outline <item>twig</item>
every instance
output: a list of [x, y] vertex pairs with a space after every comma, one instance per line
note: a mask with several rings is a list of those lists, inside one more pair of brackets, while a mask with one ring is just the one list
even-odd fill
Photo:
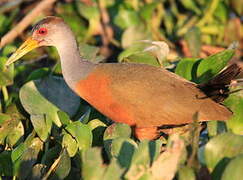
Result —
[[98, 3], [98, 7], [100, 12], [101, 20], [100, 18], [102, 28], [101, 35], [103, 44], [105, 49], [107, 50], [104, 50], [108, 52], [105, 52], [109, 54], [108, 46], [113, 36], [113, 31], [111, 27], [110, 28], [109, 23], [110, 19], [108, 13], [106, 9], [105, 1], [103, 0], [99, 0]]
[[1, 48], [7, 44], [13, 41], [18, 35], [22, 33], [35, 18], [42, 12], [48, 8], [50, 8], [52, 5], [56, 0], [43, 0], [27, 15], [23, 18], [21, 22], [18, 24], [9, 32], [4, 36], [2, 38], [0, 44], [0, 48]]

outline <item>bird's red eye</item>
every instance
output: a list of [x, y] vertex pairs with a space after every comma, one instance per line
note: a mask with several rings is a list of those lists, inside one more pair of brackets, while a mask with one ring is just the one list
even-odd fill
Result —
[[42, 35], [46, 35], [47, 33], [47, 29], [45, 28], [41, 28], [38, 30], [38, 34]]

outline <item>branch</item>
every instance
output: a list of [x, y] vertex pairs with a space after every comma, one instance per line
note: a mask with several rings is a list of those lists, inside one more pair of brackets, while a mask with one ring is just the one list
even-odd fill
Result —
[[10, 31], [5, 35], [1, 38], [0, 47], [1, 48], [7, 44], [11, 42], [26, 29], [37, 16], [41, 13], [48, 8], [50, 8], [56, 0], [43, 0], [27, 15]]

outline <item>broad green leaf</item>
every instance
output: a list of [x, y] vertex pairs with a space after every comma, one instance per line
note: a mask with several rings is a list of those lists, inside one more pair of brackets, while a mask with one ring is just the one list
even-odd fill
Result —
[[28, 113], [36, 115], [40, 114], [44, 114], [54, 122], [57, 126], [61, 126], [61, 123], [58, 117], [57, 111], [61, 110], [68, 113], [71, 117], [75, 114], [79, 106], [80, 102], [80, 98], [73, 93], [66, 84], [63, 79], [59, 77], [49, 76], [49, 77], [39, 80], [30, 81], [23, 86], [20, 90], [20, 99], [23, 106]]
[[24, 179], [30, 174], [31, 170], [37, 159], [37, 157], [43, 145], [43, 142], [38, 138], [34, 138], [31, 143], [31, 144], [23, 153], [14, 163], [14, 174], [21, 179]]
[[14, 67], [12, 63], [9, 67], [7, 67], [5, 66], [6, 60], [7, 62], [7, 57], [0, 57], [0, 86], [7, 86], [13, 84], [14, 71]]
[[140, 173], [141, 175], [142, 171], [144, 174], [149, 168], [153, 161], [158, 157], [162, 143], [159, 141], [152, 141], [144, 140], [140, 142], [138, 147], [135, 151], [132, 158], [131, 165], [125, 177], [127, 178], [135, 177]]
[[36, 70], [32, 72], [31, 73], [27, 78], [26, 82], [27, 81], [36, 80], [42, 78], [43, 78], [49, 74], [50, 72], [49, 68], [43, 67], [45, 68], [41, 68]]
[[0, 176], [13, 176], [13, 165], [11, 161], [11, 151], [4, 151], [0, 153]]
[[225, 159], [234, 157], [241, 153], [243, 153], [243, 136], [239, 135], [237, 135], [227, 132], [229, 133], [223, 133], [214, 137], [206, 144], [204, 152], [205, 156], [205, 161], [208, 168], [211, 172], [213, 171], [215, 167], [220, 165], [220, 162], [224, 163], [223, 160]]
[[131, 135], [131, 131], [132, 133], [130, 126], [126, 124], [120, 123], [113, 123], [113, 124], [106, 128], [103, 139], [105, 140], [113, 139], [119, 137], [129, 138]]
[[20, 144], [12, 151], [11, 156], [12, 162], [14, 162], [20, 158], [24, 151], [28, 148], [25, 143], [22, 143]]
[[239, 155], [232, 159], [226, 167], [222, 175], [222, 179], [220, 180], [237, 180], [242, 179], [242, 175], [243, 159], [243, 154], [239, 154]]
[[101, 155], [101, 149], [97, 148], [91, 148], [81, 152], [82, 160], [82, 176], [84, 180], [91, 180], [104, 179], [102, 178], [106, 168], [105, 167], [103, 164], [103, 161]]
[[80, 56], [85, 59], [89, 61], [98, 63], [99, 62], [105, 59], [104, 58], [104, 57], [100, 55], [98, 56], [99, 51], [100, 49], [98, 47], [89, 45], [84, 43], [80, 43], [79, 46]]
[[121, 28], [121, 29], [125, 29], [132, 26], [136, 25], [140, 23], [140, 20], [137, 12], [133, 10], [129, 9], [124, 8], [126, 7], [120, 6], [118, 12], [118, 13], [114, 18], [114, 24]]
[[151, 19], [155, 9], [157, 7], [158, 3], [158, 0], [157, 2], [153, 2], [148, 4], [146, 4], [143, 6], [141, 8], [139, 12], [140, 16], [145, 20], [149, 22]]
[[80, 150], [84, 150], [90, 148], [92, 144], [92, 132], [91, 128], [87, 125], [80, 123], [82, 122], [77, 121], [69, 124], [65, 129], [76, 139], [78, 147]]
[[4, 114], [5, 113], [0, 113], [0, 125], [4, 124], [3, 123], [11, 118], [10, 115]]
[[218, 6], [214, 12], [214, 16], [215, 16], [223, 23], [225, 23], [227, 21], [229, 12], [228, 8], [223, 1], [221, 1]]
[[112, 159], [108, 167], [107, 167], [103, 177], [103, 180], [119, 180], [121, 179], [125, 169], [122, 169], [119, 165], [115, 159]]
[[24, 127], [21, 121], [19, 121], [18, 125], [14, 127], [8, 135], [6, 139], [6, 143], [11, 147], [12, 147], [22, 139], [23, 141], [24, 131]]
[[178, 180], [196, 180], [196, 176], [192, 168], [185, 166], [181, 167], [180, 166], [178, 173]]
[[100, 16], [99, 12], [100, 14], [98, 7], [96, 3], [95, 3], [91, 5], [86, 5], [86, 4], [81, 2], [77, 2], [76, 4], [79, 12], [82, 16], [89, 20], [92, 19], [99, 19]]
[[[224, 104], [228, 107], [233, 111], [233, 116], [225, 123], [227, 123], [227, 127], [233, 132], [237, 134], [243, 135], [243, 110], [242, 112], [243, 104], [243, 98], [240, 93], [243, 93], [241, 92], [237, 92], [239, 93], [231, 94], [224, 102]], [[233, 88], [232, 90], [234, 90]]]
[[197, 59], [195, 58], [184, 58], [180, 60], [176, 67], [175, 72], [178, 75], [190, 81], [193, 79], [193, 72], [196, 71], [192, 69], [197, 61]]
[[92, 130], [93, 138], [93, 146], [99, 146], [103, 145], [103, 135], [105, 130], [107, 126], [107, 125], [103, 123], [103, 122], [98, 119], [94, 119], [90, 121], [89, 120], [88, 124]]
[[219, 121], [209, 121], [207, 124], [207, 128], [209, 136], [212, 137], [218, 135], [216, 134], [220, 134], [226, 132], [226, 126], [225, 122]]
[[226, 49], [228, 50], [225, 50], [216, 54], [210, 56], [201, 60], [200, 64], [198, 65], [197, 72], [197, 81], [198, 83], [202, 83], [206, 82], [210, 79], [214, 77], [216, 75], [226, 66], [229, 61], [233, 56], [235, 52], [235, 51], [231, 49]]
[[14, 72], [14, 66], [13, 64], [8, 67], [5, 66], [5, 64], [8, 58], [7, 57], [8, 55], [16, 50], [16, 47], [11, 45], [8, 45], [3, 48], [2, 53], [0, 51], [0, 86], [5, 86], [13, 84]]
[[71, 121], [67, 113], [66, 113], [62, 111], [58, 111], [57, 113], [60, 120], [63, 125], [69, 125], [67, 124], [71, 123]]
[[137, 146], [136, 142], [129, 138], [119, 137], [114, 139], [111, 142], [109, 149], [108, 148], [108, 144], [106, 143], [105, 149], [106, 149], [109, 156], [117, 159], [118, 162], [121, 167], [125, 168], [129, 168], [131, 163], [132, 158], [134, 153], [137, 148]]
[[105, 128], [108, 126], [106, 124], [98, 119], [94, 119], [90, 121], [89, 120], [88, 124], [92, 130], [94, 130], [99, 127], [104, 127]]
[[51, 130], [52, 120], [43, 114], [35, 115], [34, 114], [30, 116], [30, 119], [35, 130], [38, 135], [42, 141], [45, 141], [49, 135]]
[[60, 180], [65, 179], [65, 177], [67, 177], [70, 171], [71, 167], [71, 160], [66, 149], [64, 148], [57, 160], [55, 161], [51, 167], [53, 171], [52, 172], [53, 174], [50, 179], [51, 180], [61, 179]]
[[73, 157], [76, 153], [78, 149], [78, 146], [76, 140], [69, 134], [64, 131], [64, 133], [62, 134], [64, 134], [62, 142], [62, 147], [63, 145], [64, 149], [65, 147], [70, 157]]
[[2, 114], [0, 114], [4, 120], [5, 121], [1, 124], [0, 129], [0, 144], [3, 144], [5, 140], [5, 139], [12, 131], [12, 130], [18, 126], [20, 121], [19, 120], [19, 119], [12, 118], [10, 115]]

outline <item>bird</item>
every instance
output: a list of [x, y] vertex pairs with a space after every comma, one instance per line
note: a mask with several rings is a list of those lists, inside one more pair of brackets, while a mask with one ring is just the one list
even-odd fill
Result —
[[38, 22], [33, 28], [30, 36], [10, 57], [5, 64], [7, 66], [14, 62], [33, 49], [43, 46], [55, 46], [60, 57], [62, 72], [65, 81], [70, 88], [78, 95], [103, 114], [115, 122], [127, 124], [132, 127], [135, 137], [140, 140], [146, 139], [150, 140], [158, 138], [159, 134], [159, 127], [169, 125], [175, 125], [188, 124], [193, 122], [193, 115], [197, 113], [199, 122], [214, 120], [223, 121], [228, 120], [232, 115], [232, 111], [220, 103], [227, 97], [229, 91], [228, 87], [232, 79], [236, 77], [241, 70], [237, 64], [233, 64], [228, 67], [217, 75], [207, 83], [201, 84], [196, 84], [185, 79], [163, 68], [140, 63], [95, 63], [87, 60], [80, 57], [78, 46], [72, 31], [62, 18], [53, 16], [48, 16]]

